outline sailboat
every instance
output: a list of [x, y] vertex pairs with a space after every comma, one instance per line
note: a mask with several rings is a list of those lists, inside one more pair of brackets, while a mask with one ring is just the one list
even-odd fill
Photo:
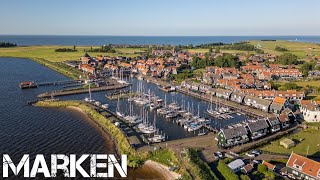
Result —
[[92, 100], [91, 89], [91, 84], [89, 84], [88, 93], [89, 91], [89, 98], [87, 97], [83, 100], [86, 102], [94, 102], [94, 100]]
[[118, 99], [116, 111], [116, 114], [120, 117], [125, 117], [125, 115], [124, 114], [120, 112], [120, 105], [119, 96]]

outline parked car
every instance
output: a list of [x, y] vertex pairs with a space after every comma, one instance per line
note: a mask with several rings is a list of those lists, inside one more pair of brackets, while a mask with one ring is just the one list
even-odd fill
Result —
[[252, 152], [252, 154], [261, 155], [261, 151], [259, 150], [252, 150], [251, 154]]
[[248, 153], [244, 154], [249, 157], [253, 158], [257, 156], [256, 154]]
[[219, 158], [223, 158], [223, 154], [219, 151], [217, 151], [216, 154], [217, 154]]

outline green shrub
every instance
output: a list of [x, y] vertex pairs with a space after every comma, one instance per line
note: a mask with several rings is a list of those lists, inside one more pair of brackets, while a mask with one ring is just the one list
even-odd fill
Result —
[[224, 161], [225, 160], [219, 160], [217, 168], [218, 170], [221, 174], [226, 180], [239, 180], [239, 177], [228, 167]]

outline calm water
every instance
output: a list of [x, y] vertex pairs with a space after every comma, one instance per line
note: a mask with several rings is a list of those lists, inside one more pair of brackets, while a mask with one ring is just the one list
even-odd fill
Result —
[[[78, 155], [90, 153], [113, 153], [113, 147], [110, 138], [105, 136], [96, 128], [92, 122], [84, 117], [76, 111], [63, 109], [52, 109], [29, 106], [25, 105], [27, 101], [35, 99], [37, 94], [42, 92], [62, 88], [60, 87], [49, 86], [34, 89], [22, 90], [18, 88], [19, 82], [32, 80], [38, 82], [58, 80], [68, 80], [65, 76], [59, 74], [30, 60], [13, 58], [0, 58], [0, 119], [0, 154], [8, 153], [14, 162], [18, 162], [24, 153], [32, 156], [36, 154], [41, 154], [48, 155], [56, 153], [67, 154], [78, 154]], [[131, 170], [128, 173], [130, 177], [156, 178], [161, 176], [150, 169], [142, 168], [143, 169]], [[0, 165], [1, 170], [3, 165]]]
[[244, 41], [253, 40], [269, 39], [283, 40], [287, 40], [291, 41], [295, 40], [305, 42], [320, 42], [320, 36], [56, 36], [34, 35], [0, 35], [0, 41], [4, 41], [9, 42], [16, 43], [21, 46], [32, 45], [92, 45], [115, 44], [155, 44], [159, 45], [164, 44], [179, 45], [177, 44], [186, 45], [192, 44], [195, 45], [206, 43], [221, 42], [228, 43]]
[[[185, 107], [190, 107], [196, 116], [199, 108], [199, 115], [203, 117], [208, 117], [211, 121], [211, 125], [219, 129], [220, 128], [243, 121], [247, 119], [247, 117], [235, 114], [231, 115], [234, 116], [234, 119], [224, 120], [216, 119], [209, 116], [206, 113], [209, 103], [177, 92], [167, 93], [159, 89], [158, 86], [152, 83], [148, 83], [147, 81], [141, 81], [134, 78], [132, 79], [127, 79], [132, 85], [132, 90], [136, 92], [138, 82], [142, 82], [145, 92], [148, 93], [150, 89], [151, 94], [154, 94], [163, 99], [167, 98], [167, 105], [173, 102], [175, 102], [181, 105], [184, 104]], [[174, 140], [189, 137], [197, 136], [198, 133], [207, 130], [202, 129], [196, 132], [188, 132], [182, 127], [178, 125], [171, 120], [166, 120], [163, 116], [159, 115], [153, 111], [148, 111], [149, 122], [152, 123], [154, 119], [154, 114], [156, 114], [156, 125], [161, 131], [167, 135], [169, 140]], [[102, 103], [102, 104], [109, 103], [109, 109], [115, 112], [117, 105], [117, 100], [110, 100], [105, 97], [105, 95], [110, 94], [110, 91], [106, 92], [94, 92], [91, 98]], [[123, 113], [129, 114], [129, 103], [126, 98], [120, 101], [120, 111]], [[77, 94], [75, 95], [60, 97], [60, 99], [65, 99], [80, 100], [84, 98], [90, 96], [87, 94]], [[144, 107], [138, 106], [132, 102], [134, 114], [140, 115], [141, 109]]]

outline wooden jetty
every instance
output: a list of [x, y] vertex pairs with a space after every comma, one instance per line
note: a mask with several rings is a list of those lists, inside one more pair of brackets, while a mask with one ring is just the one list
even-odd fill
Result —
[[35, 83], [39, 86], [43, 86], [52, 85], [61, 85], [68, 84], [79, 83], [82, 81], [76, 80], [68, 80], [64, 81], [57, 81], [47, 82]]
[[[53, 96], [55, 97], [58, 96], [64, 96], [68, 95], [79, 94], [88, 93], [88, 89], [86, 88], [82, 88], [84, 89], [69, 90], [65, 90], [50, 92], [46, 92], [38, 95], [37, 97], [40, 98], [45, 98]], [[107, 86], [92, 88], [91, 87], [91, 92], [96, 92], [101, 91], [112, 90], [121, 89], [126, 87], [129, 85], [119, 84], [114, 84], [116, 85]]]

